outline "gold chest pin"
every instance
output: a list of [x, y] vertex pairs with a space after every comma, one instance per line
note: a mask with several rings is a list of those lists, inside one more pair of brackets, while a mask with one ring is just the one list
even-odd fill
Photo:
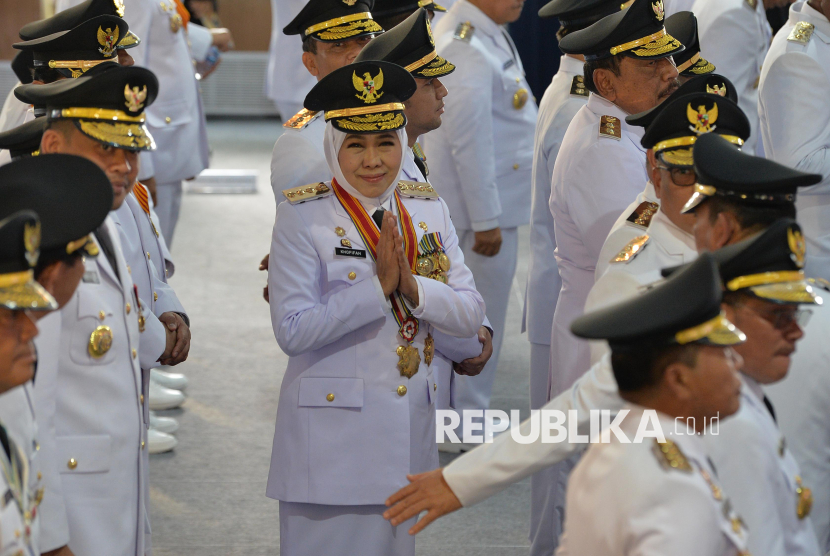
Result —
[[341, 226], [340, 228], [339, 226], [335, 228], [335, 232], [338, 237], [344, 237], [345, 235], [345, 231]]
[[405, 346], [399, 346], [396, 351], [399, 358], [397, 366], [402, 377], [411, 378], [418, 372], [421, 360], [420, 354], [416, 348], [410, 345]]
[[104, 356], [112, 347], [113, 337], [112, 330], [109, 326], [101, 325], [96, 328], [91, 334], [88, 346], [88, 351], [91, 357], [98, 359]]
[[348, 248], [352, 247], [351, 243], [349, 239], [344, 238], [342, 239], [341, 240], [341, 246]]

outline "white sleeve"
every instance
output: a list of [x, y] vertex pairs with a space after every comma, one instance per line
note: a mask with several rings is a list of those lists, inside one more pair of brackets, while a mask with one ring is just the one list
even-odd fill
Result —
[[[569, 442], [543, 443], [540, 434], [536, 441], [529, 444], [519, 444], [507, 430], [495, 438], [493, 442], [482, 445], [456, 459], [444, 469], [443, 474], [446, 481], [463, 506], [473, 505], [499, 492], [508, 486], [544, 468], [560, 462], [580, 450], [584, 445]], [[613, 412], [622, 408], [624, 401], [620, 398], [610, 363], [610, 356], [607, 356], [582, 375], [572, 387], [543, 406], [542, 410], [578, 411], [579, 430], [590, 423], [590, 409], [607, 409]], [[530, 419], [521, 423], [520, 430], [522, 436], [529, 436], [531, 427]]]
[[278, 203], [283, 199], [283, 190], [328, 180], [330, 177], [327, 163], [318, 149], [302, 134], [293, 130], [286, 130], [275, 143], [271, 163], [271, 183], [273, 191]]
[[203, 62], [206, 60], [209, 50], [213, 43], [213, 37], [210, 30], [198, 24], [189, 23], [187, 27], [188, 40], [192, 58], [198, 62]]

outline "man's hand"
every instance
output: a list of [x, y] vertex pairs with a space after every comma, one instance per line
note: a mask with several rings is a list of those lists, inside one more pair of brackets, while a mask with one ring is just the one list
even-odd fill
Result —
[[[167, 348], [160, 358], [159, 361], [164, 365], [174, 366], [186, 360], [189, 353], [191, 338], [191, 333], [189, 328], [180, 315], [174, 312], [165, 312], [158, 319], [165, 325], [168, 332], [167, 343]], [[171, 332], [172, 334], [172, 346], [171, 343]]]
[[216, 48], [222, 52], [226, 52], [234, 48], [234, 44], [231, 32], [226, 28], [215, 28], [210, 30], [213, 39], [212, 43]]
[[412, 273], [411, 267], [404, 251], [402, 242], [399, 234], [397, 234], [395, 246], [400, 272], [400, 279], [398, 289], [402, 295], [406, 298], [413, 307], [417, 307], [420, 303], [419, 296], [418, 285], [416, 280]]
[[[262, 260], [259, 266], [259, 271], [267, 271], [269, 266], [269, 260], [270, 254], [266, 254]], [[263, 288], [263, 297], [265, 301], [270, 303], [268, 284]]]
[[148, 190], [153, 201], [154, 206], [158, 206], [157, 195], [157, 183], [155, 178], [153, 177], [140, 181], [140, 183], [145, 186]]
[[54, 550], [46, 552], [41, 553], [41, 556], [74, 556], [74, 554], [68, 546], [69, 545], [64, 545], [64, 546]]
[[484, 256], [492, 257], [499, 253], [502, 242], [502, 238], [500, 228], [497, 227], [491, 230], [475, 232], [475, 240], [472, 249], [474, 252]]
[[391, 295], [398, 287], [400, 279], [400, 266], [396, 251], [396, 245], [400, 243], [400, 235], [397, 228], [397, 219], [390, 211], [386, 211], [383, 218], [380, 237], [377, 248], [377, 258], [376, 262], [377, 270], [377, 275], [385, 296]]
[[459, 363], [453, 363], [453, 368], [457, 374], [471, 376], [476, 376], [481, 372], [493, 353], [492, 337], [488, 328], [481, 326], [478, 332], [478, 338], [482, 346], [482, 351], [480, 355], [476, 357], [467, 359]]
[[383, 515], [394, 527], [402, 523], [424, 511], [428, 511], [409, 531], [410, 536], [418, 533], [439, 517], [460, 509], [462, 505], [445, 480], [441, 468], [416, 475], [406, 475], [411, 484], [401, 489], [386, 500], [386, 506], [391, 507]]

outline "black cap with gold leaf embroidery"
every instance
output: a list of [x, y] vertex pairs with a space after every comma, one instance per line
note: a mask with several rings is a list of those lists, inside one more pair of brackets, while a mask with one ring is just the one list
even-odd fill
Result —
[[154, 150], [155, 143], [145, 125], [145, 108], [153, 103], [158, 93], [158, 81], [153, 72], [141, 67], [131, 67], [113, 66], [112, 68], [72, 80], [64, 80], [44, 85], [25, 85], [15, 89], [15, 96], [23, 102], [35, 105], [45, 105], [49, 121], [62, 120], [71, 120], [84, 134], [105, 144], [132, 151]]
[[667, 32], [664, 26], [664, 10], [662, 0], [636, 0], [626, 8], [606, 17], [586, 28], [569, 34], [561, 40], [559, 45], [564, 54], [584, 54], [586, 62], [618, 55], [622, 55], [644, 60], [664, 58], [683, 51], [684, 46]]
[[721, 309], [722, 286], [716, 262], [710, 253], [703, 253], [697, 260], [666, 280], [632, 299], [585, 315], [573, 321], [571, 331], [580, 338], [607, 340], [612, 350], [628, 350], [647, 346], [652, 349], [672, 345], [684, 345], [693, 343], [724, 346], [737, 344], [745, 340], [745, 336], [727, 319]]
[[57, 70], [67, 77], [77, 78], [96, 65], [107, 62], [117, 63], [117, 43], [129, 30], [128, 23], [119, 17], [104, 15], [86, 21], [71, 30], [63, 31], [35, 39], [13, 44], [14, 48], [32, 53], [34, 67], [46, 67]]
[[381, 60], [394, 63], [404, 68], [417, 78], [429, 79], [444, 76], [453, 72], [456, 67], [437, 53], [427, 11], [423, 9], [419, 9], [404, 21], [383, 34], [372, 39], [361, 51], [356, 58], [355, 62], [374, 60]]
[[824, 178], [819, 174], [804, 173], [762, 157], [756, 157], [742, 152], [734, 145], [719, 135], [710, 133], [698, 137], [694, 147], [693, 158], [697, 181], [693, 195], [682, 209], [683, 213], [690, 212], [707, 199], [715, 195], [725, 197], [738, 203], [760, 206], [773, 206], [795, 202], [797, 188], [817, 184]]
[[713, 72], [717, 69], [713, 64], [701, 56], [697, 24], [697, 20], [693, 13], [688, 11], [682, 11], [674, 14], [666, 19], [666, 28], [667, 32], [678, 39], [685, 47], [684, 51], [674, 56], [674, 60], [679, 74], [686, 76], [705, 75]]
[[405, 127], [406, 121], [403, 102], [413, 95], [417, 86], [411, 74], [399, 65], [382, 61], [362, 61], [345, 66], [331, 73], [318, 82], [305, 98], [304, 107], [311, 111], [325, 111], [325, 118], [334, 128], [347, 133], [375, 133], [395, 130]]
[[[56, 33], [72, 29], [90, 19], [103, 15], [116, 16], [123, 19], [125, 12], [124, 0], [87, 0], [74, 7], [58, 12], [52, 17], [29, 23], [20, 29], [19, 35], [22, 40], [27, 41], [47, 36]], [[131, 32], [122, 35], [117, 47], [119, 49], [126, 49], [134, 47], [140, 43], [140, 38]]]
[[737, 92], [732, 82], [722, 75], [712, 73], [693, 77], [683, 84], [660, 104], [646, 111], [626, 117], [626, 123], [633, 125], [648, 128], [660, 112], [674, 99], [691, 94], [699, 93], [714, 94], [728, 99], [737, 104], [738, 100]]
[[585, 28], [607, 16], [616, 13], [630, 5], [633, 0], [622, 2], [618, 0], [552, 0], [538, 10], [538, 17], [545, 19], [555, 17], [559, 18], [560, 26], [568, 32], [565, 34]]
[[670, 166], [682, 166], [689, 167], [693, 165], [693, 147], [700, 136], [711, 132], [716, 133], [734, 145], [741, 146], [748, 139], [751, 130], [749, 121], [741, 109], [732, 101], [714, 94], [698, 93], [671, 98], [663, 103], [658, 114], [646, 130], [640, 142], [645, 149], [653, 149], [658, 159]]
[[282, 30], [285, 35], [300, 35], [303, 40], [309, 37], [326, 42], [340, 41], [346, 39], [383, 32], [382, 27], [373, 20], [372, 9], [374, 4], [373, 0], [310, 0], [297, 16]]
[[13, 160], [21, 157], [32, 156], [38, 153], [43, 133], [49, 123], [46, 118], [41, 117], [4, 132], [0, 132], [0, 149], [5, 149], [10, 151], [10, 155]]
[[31, 310], [50, 311], [58, 308], [57, 302], [40, 284], [35, 281], [33, 269], [40, 255], [41, 233], [41, 223], [36, 213], [30, 210], [22, 210], [0, 219], [0, 306], [13, 310]]
[[41, 258], [49, 260], [57, 255], [70, 254], [82, 251], [85, 256], [97, 256], [98, 250], [91, 235], [105, 220], [113, 204], [113, 190], [109, 178], [96, 164], [82, 157], [60, 154], [49, 154], [35, 157], [20, 159], [0, 167], [0, 219], [5, 218], [20, 210], [32, 210], [39, 215], [41, 222]]
[[374, 5], [371, 10], [373, 17], [377, 20], [407, 13], [411, 13], [421, 8], [434, 12], [445, 12], [448, 10], [432, 0], [375, 0]]

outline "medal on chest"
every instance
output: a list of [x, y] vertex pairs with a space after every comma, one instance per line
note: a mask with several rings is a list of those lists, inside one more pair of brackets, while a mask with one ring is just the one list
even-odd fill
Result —
[[451, 267], [451, 262], [444, 249], [440, 232], [424, 234], [419, 243], [418, 248], [418, 255], [416, 263], [416, 270], [419, 275], [439, 281], [445, 284], [449, 283], [447, 274]]

